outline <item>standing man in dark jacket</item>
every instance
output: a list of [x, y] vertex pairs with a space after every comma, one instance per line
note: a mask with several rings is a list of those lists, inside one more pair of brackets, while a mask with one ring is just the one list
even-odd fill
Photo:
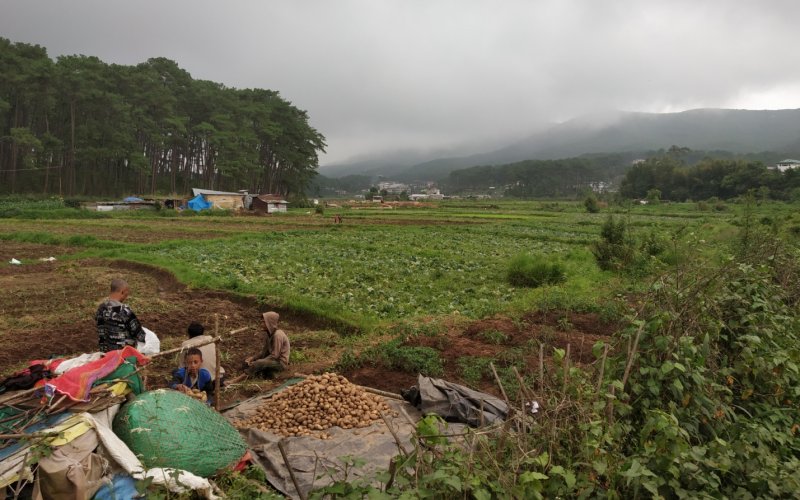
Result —
[[99, 305], [95, 316], [96, 320], [100, 351], [105, 352], [121, 349], [128, 345], [135, 347], [137, 342], [145, 342], [145, 332], [136, 316], [128, 305], [124, 304], [129, 295], [129, 287], [126, 281], [116, 278], [111, 281], [110, 293], [107, 299]]

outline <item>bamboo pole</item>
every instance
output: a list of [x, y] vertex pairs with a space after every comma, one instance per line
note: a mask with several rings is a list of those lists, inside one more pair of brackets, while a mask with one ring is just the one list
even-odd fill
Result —
[[[154, 358], [176, 353], [187, 349], [184, 347], [179, 347], [164, 351], [149, 356], [151, 359]], [[199, 343], [192, 347], [199, 347], [203, 346], [220, 341], [222, 337], [221, 336], [217, 336], [210, 340]], [[233, 335], [245, 331], [249, 329], [249, 327], [243, 327], [238, 329], [230, 331], [225, 335]]]
[[278, 447], [289, 473], [298, 495], [301, 500], [306, 500], [306, 496], [301, 490], [299, 486], [293, 470], [291, 466], [284, 448], [282, 440], [278, 442]]
[[493, 373], [495, 379], [500, 389], [502, 395], [507, 405], [510, 405], [510, 403], [504, 388], [495, 368], [493, 362], [490, 362], [489, 365]]
[[214, 403], [215, 409], [218, 413], [220, 409], [220, 398], [221, 394], [220, 385], [221, 385], [220, 378], [220, 355], [219, 342], [214, 342], [215, 354], [215, 376]]

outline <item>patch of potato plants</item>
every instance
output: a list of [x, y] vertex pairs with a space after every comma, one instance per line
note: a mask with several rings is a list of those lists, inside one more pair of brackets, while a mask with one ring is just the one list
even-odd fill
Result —
[[375, 421], [381, 419], [381, 415], [391, 413], [390, 409], [380, 396], [374, 395], [351, 383], [345, 377], [331, 373], [326, 373], [321, 375], [308, 377], [303, 381], [275, 395], [258, 408], [253, 416], [233, 422], [237, 428], [253, 428], [285, 436], [311, 436], [326, 440], [331, 436], [324, 431], [336, 426], [346, 429], [369, 427]]

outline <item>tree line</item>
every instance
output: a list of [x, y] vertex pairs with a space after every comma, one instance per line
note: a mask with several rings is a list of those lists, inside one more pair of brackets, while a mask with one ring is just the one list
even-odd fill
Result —
[[691, 165], [685, 163], [684, 157], [692, 152], [684, 148], [673, 147], [665, 154], [649, 158], [633, 166], [626, 174], [620, 186], [620, 194], [627, 198], [645, 198], [650, 190], [658, 190], [661, 198], [674, 201], [703, 200], [715, 197], [723, 199], [733, 198], [755, 190], [763, 197], [785, 200], [793, 200], [800, 197], [800, 171], [793, 169], [782, 172], [768, 168], [763, 162], [746, 159], [722, 158], [706, 157]]
[[67, 196], [174, 193], [184, 194], [192, 187], [225, 190], [247, 189], [284, 195], [300, 194], [317, 174], [318, 154], [325, 151], [325, 138], [310, 125], [307, 112], [297, 108], [273, 90], [229, 88], [220, 83], [194, 79], [169, 58], [153, 58], [134, 66], [108, 64], [95, 57], [81, 55], [61, 56], [52, 61], [43, 47], [0, 39], [0, 193], [41, 193]]
[[509, 196], [529, 198], [575, 197], [591, 188], [592, 184], [621, 178], [629, 167], [631, 160], [635, 158], [631, 153], [620, 154], [586, 155], [581, 157], [551, 160], [529, 160], [497, 166], [486, 165], [451, 171], [444, 185], [449, 192], [457, 193], [484, 192], [490, 187]]

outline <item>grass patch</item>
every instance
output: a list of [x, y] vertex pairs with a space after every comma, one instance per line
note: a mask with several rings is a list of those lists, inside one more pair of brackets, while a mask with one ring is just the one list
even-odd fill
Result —
[[520, 254], [513, 258], [509, 264], [506, 277], [508, 282], [513, 286], [535, 288], [546, 285], [559, 283], [566, 280], [566, 276], [564, 266], [558, 261], [546, 258], [540, 255], [534, 255]]
[[371, 348], [363, 352], [361, 358], [370, 359], [388, 368], [413, 373], [418, 373], [428, 376], [441, 376], [444, 372], [443, 362], [438, 351], [432, 348], [423, 346], [404, 346], [401, 339], [394, 339]]

